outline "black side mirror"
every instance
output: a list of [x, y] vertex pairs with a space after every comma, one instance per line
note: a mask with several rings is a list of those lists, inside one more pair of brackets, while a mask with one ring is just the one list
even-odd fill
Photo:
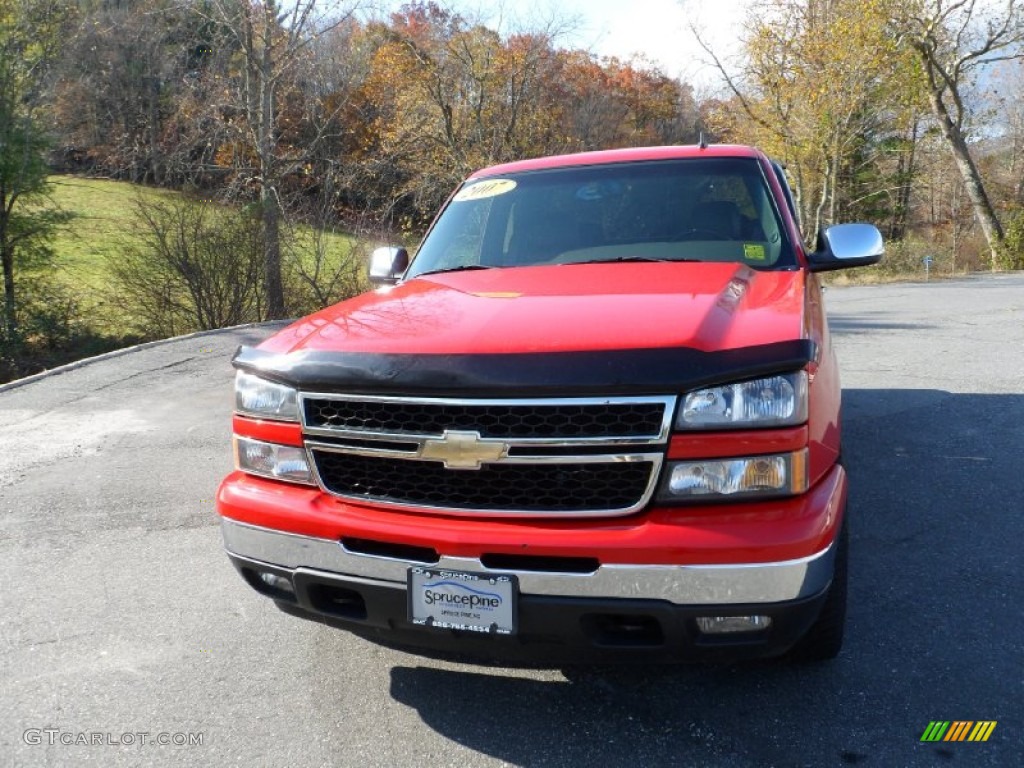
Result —
[[372, 284], [379, 285], [391, 285], [396, 284], [409, 265], [409, 253], [404, 247], [389, 246], [377, 248], [372, 252], [369, 267], [369, 279]]
[[877, 263], [884, 254], [884, 245], [882, 235], [876, 227], [869, 224], [856, 223], [836, 225], [828, 228], [819, 238], [817, 251], [807, 255], [811, 271], [817, 272], [871, 265]]

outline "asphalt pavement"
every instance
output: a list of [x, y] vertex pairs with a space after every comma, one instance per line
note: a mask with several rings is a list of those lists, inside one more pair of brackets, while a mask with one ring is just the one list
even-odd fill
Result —
[[[1024, 568], [1024, 274], [947, 281], [828, 289], [826, 299], [844, 377], [844, 455], [851, 475], [851, 586], [846, 648], [836, 661], [800, 667], [772, 661], [730, 666], [549, 670], [502, 669], [423, 659], [282, 614], [243, 583], [223, 554], [212, 500], [219, 480], [230, 469], [231, 355], [238, 344], [258, 342], [270, 328], [230, 330], [149, 346], [0, 391], [0, 765], [7, 766], [652, 766], [1005, 766], [1022, 764], [1024, 737]], [[923, 731], [933, 721], [997, 721], [989, 741], [921, 743]]]

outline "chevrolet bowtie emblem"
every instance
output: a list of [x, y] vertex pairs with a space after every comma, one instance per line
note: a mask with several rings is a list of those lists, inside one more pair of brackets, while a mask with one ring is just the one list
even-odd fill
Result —
[[470, 469], [479, 470], [483, 462], [493, 462], [507, 456], [508, 445], [504, 441], [482, 439], [479, 433], [474, 431], [458, 431], [446, 430], [441, 438], [431, 438], [424, 441], [419, 454], [422, 459], [442, 461], [447, 469]]

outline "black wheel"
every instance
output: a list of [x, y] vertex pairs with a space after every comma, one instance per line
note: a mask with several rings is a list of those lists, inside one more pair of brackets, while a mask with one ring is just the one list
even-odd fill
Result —
[[795, 661], [806, 662], [822, 661], [835, 658], [842, 648], [844, 633], [847, 599], [848, 559], [849, 542], [848, 525], [844, 514], [844, 520], [838, 539], [833, 578], [819, 616], [808, 631], [789, 652], [789, 657]]

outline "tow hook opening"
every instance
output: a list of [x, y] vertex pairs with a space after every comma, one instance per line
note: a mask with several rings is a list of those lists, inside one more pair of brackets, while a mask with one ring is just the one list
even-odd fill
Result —
[[625, 647], [654, 647], [664, 645], [665, 639], [661, 624], [655, 617], [646, 615], [618, 614], [588, 614], [581, 619], [584, 631], [595, 644], [604, 646]]
[[362, 595], [356, 590], [319, 583], [309, 584], [307, 595], [314, 608], [321, 613], [357, 620], [365, 620], [367, 616], [367, 610], [365, 601]]

